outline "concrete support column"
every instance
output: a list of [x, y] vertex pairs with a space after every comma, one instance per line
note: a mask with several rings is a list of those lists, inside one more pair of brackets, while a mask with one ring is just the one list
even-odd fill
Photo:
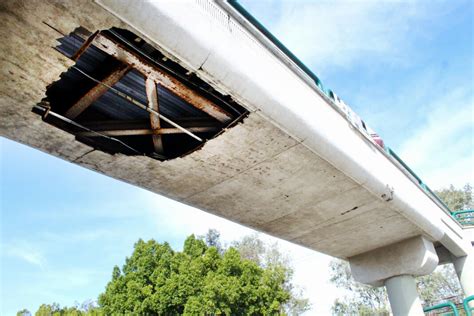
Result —
[[403, 316], [407, 315], [411, 316], [420, 315], [424, 315], [424, 314], [418, 294], [414, 277], [410, 275], [400, 275], [387, 279], [385, 283], [392, 311], [394, 316]]
[[453, 264], [458, 277], [462, 288], [466, 297], [474, 295], [474, 251], [471, 251], [467, 256], [461, 257], [453, 257]]
[[433, 243], [422, 236], [418, 236], [403, 241], [348, 258], [354, 279], [359, 282], [375, 286], [386, 286], [392, 310], [395, 316], [416, 315], [424, 315], [419, 297], [417, 291], [414, 276], [426, 275], [432, 272], [438, 264], [438, 258]]

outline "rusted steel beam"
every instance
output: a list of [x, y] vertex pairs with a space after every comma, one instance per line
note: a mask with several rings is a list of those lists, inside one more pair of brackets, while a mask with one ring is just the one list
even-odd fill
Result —
[[[149, 107], [156, 112], [159, 113], [159, 108], [158, 91], [156, 83], [153, 79], [147, 78], [145, 83], [146, 91], [147, 98]], [[152, 135], [152, 139], [155, 151], [155, 152], [159, 153], [163, 153], [163, 146], [162, 139], [161, 135]], [[151, 126], [152, 130], [156, 130], [160, 129], [160, 121], [159, 116], [154, 113], [149, 113]]]
[[68, 109], [64, 115], [65, 116], [70, 119], [74, 119], [78, 116], [94, 102], [104, 94], [107, 90], [121, 79], [131, 68], [129, 65], [121, 64], [116, 68], [109, 73], [101, 82], [101, 84], [98, 83], [83, 96], [73, 105]]
[[130, 65], [144, 75], [144, 76], [153, 80], [160, 84], [190, 104], [208, 114], [223, 123], [228, 123], [233, 119], [232, 115], [211, 101], [203, 97], [196, 92], [192, 90], [182, 83], [177, 79], [154, 66], [149, 63], [142, 58], [121, 45], [116, 43], [103, 35], [99, 33], [93, 40], [93, 44], [98, 48], [108, 54], [115, 57], [122, 62]]
[[[220, 130], [221, 129], [216, 127], [212, 126], [210, 127], [191, 127], [185, 128], [189, 131], [195, 133], [212, 132]], [[177, 128], [161, 128], [152, 132], [155, 134], [163, 135], [172, 134], [179, 134], [183, 133], [183, 131]]]
[[[95, 132], [80, 132], [76, 134], [77, 136], [92, 137], [99, 137], [98, 133], [108, 136], [127, 136], [150, 135], [157, 135], [180, 134], [184, 132], [177, 128], [161, 128], [156, 130], [150, 129], [140, 129], [118, 130], [95, 130]], [[190, 127], [186, 129], [193, 133], [210, 132], [219, 130], [219, 128], [213, 127]]]
[[96, 36], [99, 34], [99, 31], [96, 31], [96, 32], [87, 38], [83, 44], [74, 54], [71, 58], [72, 60], [77, 61], [80, 57], [91, 45]]

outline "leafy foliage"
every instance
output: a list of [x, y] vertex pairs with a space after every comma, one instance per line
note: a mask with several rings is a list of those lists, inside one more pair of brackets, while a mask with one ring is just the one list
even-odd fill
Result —
[[[39, 308], [34, 315], [37, 316], [103, 316], [104, 314], [101, 309], [97, 307], [94, 303], [90, 302], [85, 302], [82, 306], [66, 307], [61, 308], [59, 304], [55, 303], [51, 304], [42, 304]], [[29, 316], [32, 314], [27, 310], [23, 310], [19, 312], [16, 315]]]
[[105, 314], [127, 314], [142, 315], [165, 314], [201, 314], [250, 315], [259, 314], [264, 315], [284, 313], [285, 306], [293, 299], [288, 287], [288, 270], [282, 265], [268, 265], [265, 269], [254, 261], [243, 258], [236, 248], [231, 247], [221, 253], [217, 249], [219, 244], [214, 231], [211, 236], [205, 240], [213, 246], [208, 245], [204, 240], [191, 236], [186, 239], [182, 252], [174, 251], [167, 243], [161, 244], [153, 240], [146, 242], [139, 240], [135, 245], [133, 254], [127, 259], [122, 269], [114, 268], [112, 279], [107, 286], [106, 291], [99, 298], [99, 302]]
[[261, 267], [269, 269], [279, 268], [285, 275], [285, 281], [283, 285], [284, 289], [290, 294], [290, 299], [284, 306], [284, 311], [290, 315], [299, 315], [310, 309], [309, 299], [303, 297], [302, 290], [294, 286], [291, 282], [293, 274], [293, 271], [290, 265], [289, 259], [280, 252], [276, 243], [270, 244], [266, 244], [260, 239], [256, 233], [242, 238], [241, 240], [233, 243], [233, 247], [237, 249], [243, 258], [253, 261]]
[[449, 186], [449, 188], [436, 191], [435, 192], [446, 204], [452, 211], [470, 209], [474, 209], [474, 204], [473, 193], [471, 185], [468, 183], [461, 189], [456, 188], [452, 185]]
[[[71, 308], [61, 308], [57, 303], [50, 305], [42, 304], [34, 316], [57, 316], [148, 315], [174, 315], [178, 314], [191, 315], [297, 315], [309, 309], [308, 300], [301, 298], [301, 294], [291, 283], [292, 272], [287, 259], [279, 251], [276, 245], [266, 245], [255, 235], [245, 237], [228, 248], [222, 246], [219, 232], [211, 229], [206, 235], [199, 238], [192, 235], [186, 239], [182, 251], [174, 251], [167, 242], [162, 244], [152, 240], [146, 241], [140, 240], [135, 244], [133, 254], [126, 259], [122, 268], [114, 266], [111, 281], [107, 284], [105, 292], [99, 296], [100, 308], [90, 302]], [[30, 316], [29, 310], [21, 310], [17, 315]]]
[[449, 300], [457, 302], [462, 301], [463, 297], [463, 293], [460, 286], [458, 277], [457, 276], [452, 265], [443, 265], [429, 275], [423, 276], [417, 278], [417, 285], [420, 297], [424, 305], [429, 306], [437, 304], [444, 301]]
[[30, 311], [26, 309], [21, 309], [23, 310], [18, 311], [16, 315], [19, 316], [31, 316], [31, 315]]
[[330, 281], [338, 287], [350, 291], [350, 295], [345, 296], [343, 300], [336, 300], [333, 305], [332, 310], [334, 314], [341, 315], [373, 315], [374, 313], [378, 315], [389, 315], [389, 307], [387, 294], [385, 288], [381, 287], [373, 287], [356, 282], [351, 275], [349, 264], [345, 261], [335, 259], [330, 262]]
[[201, 236], [200, 239], [204, 239], [206, 243], [209, 247], [216, 247], [219, 253], [222, 253], [223, 251], [224, 250], [220, 240], [220, 232], [215, 229], [209, 229], [207, 234], [205, 236]]

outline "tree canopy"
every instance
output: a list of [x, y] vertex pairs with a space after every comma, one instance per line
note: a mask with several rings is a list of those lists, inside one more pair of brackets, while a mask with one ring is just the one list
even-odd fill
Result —
[[444, 202], [452, 211], [470, 209], [474, 209], [474, 204], [473, 193], [472, 188], [470, 184], [466, 184], [463, 188], [455, 188], [452, 184], [447, 188], [435, 191], [439, 198], [444, 201]]
[[[38, 309], [34, 315], [37, 316], [102, 316], [104, 315], [103, 311], [92, 302], [90, 301], [85, 301], [80, 307], [78, 303], [73, 307], [60, 307], [59, 303], [47, 304], [42, 304]], [[28, 309], [23, 309], [18, 311], [16, 315], [19, 316], [32, 316], [32, 313]]]
[[220, 254], [215, 246], [208, 247], [203, 240], [196, 238], [192, 235], [185, 240], [183, 252], [175, 251], [166, 243], [161, 244], [153, 240], [146, 242], [139, 240], [135, 245], [133, 254], [126, 261], [122, 269], [114, 268], [112, 278], [105, 291], [99, 298], [99, 303], [106, 314], [130, 314], [141, 315], [164, 314], [229, 314], [249, 315], [260, 314], [264, 315], [282, 313], [284, 304], [290, 300], [290, 294], [283, 286], [285, 282], [285, 272], [279, 265], [263, 269], [253, 261], [242, 259], [238, 251], [232, 247]]
[[[210, 230], [206, 236], [196, 237], [192, 235], [185, 240], [182, 252], [173, 250], [168, 243], [160, 243], [154, 240], [136, 242], [131, 256], [125, 259], [125, 263], [120, 269], [117, 265], [113, 268], [110, 282], [106, 286], [105, 292], [99, 295], [98, 305], [67, 307], [62, 308], [57, 304], [42, 304], [34, 316], [74, 316], [125, 315], [260, 315], [296, 315], [309, 309], [308, 300], [302, 298], [291, 283], [292, 271], [285, 257], [280, 253], [275, 245], [268, 246], [255, 235], [248, 236], [226, 248], [221, 244], [219, 231]], [[21, 310], [17, 315], [27, 316], [32, 315], [26, 310]]]

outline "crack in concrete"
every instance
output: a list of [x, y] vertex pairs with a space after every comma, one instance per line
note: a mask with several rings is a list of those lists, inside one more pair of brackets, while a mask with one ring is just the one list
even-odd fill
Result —
[[79, 160], [83, 158], [87, 155], [91, 153], [97, 149], [93, 149], [89, 151], [88, 151], [83, 154], [82, 154], [74, 159], [75, 160], [70, 161], [74, 163], [79, 161]]
[[358, 209], [358, 206], [356, 206], [346, 211], [340, 213], [340, 215], [344, 215], [348, 213], [357, 209]]

